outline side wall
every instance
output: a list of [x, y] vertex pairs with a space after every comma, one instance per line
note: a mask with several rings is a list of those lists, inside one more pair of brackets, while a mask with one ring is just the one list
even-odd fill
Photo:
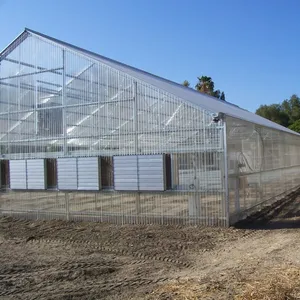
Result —
[[[16, 191], [6, 187], [0, 194], [0, 209], [3, 213], [28, 215], [51, 218], [89, 218], [125, 222], [196, 223], [210, 225], [228, 225], [225, 207], [224, 156], [223, 122], [213, 123], [212, 113], [191, 105], [187, 102], [93, 59], [44, 39], [29, 35], [26, 39], [12, 45], [6, 55], [1, 57], [0, 72], [0, 159], [7, 160], [47, 159], [48, 175], [54, 177], [46, 180], [50, 188], [42, 191]], [[171, 184], [165, 192], [116, 192], [111, 180], [113, 176], [111, 163], [113, 155], [146, 155], [165, 154], [171, 157], [168, 171], [171, 175]], [[53, 184], [56, 172], [54, 159], [66, 157], [96, 157], [105, 157], [107, 171], [102, 169], [101, 175], [108, 178], [102, 184], [104, 188], [96, 192], [90, 192], [73, 190], [61, 191]]]
[[300, 157], [299, 152], [300, 142], [300, 138], [294, 135], [274, 130], [229, 117], [227, 117], [227, 150], [228, 172], [229, 205], [230, 217], [230, 224], [244, 217], [251, 212], [258, 210], [263, 205], [267, 203], [274, 202], [300, 185]]

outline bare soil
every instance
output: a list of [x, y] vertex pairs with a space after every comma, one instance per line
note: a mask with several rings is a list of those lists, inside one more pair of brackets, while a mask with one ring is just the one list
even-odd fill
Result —
[[291, 299], [300, 299], [300, 197], [293, 197], [277, 206], [243, 223], [236, 227], [226, 229], [220, 228], [191, 227], [147, 225], [119, 225], [77, 222], [54, 221], [33, 221], [4, 217], [0, 217], [0, 299], [160, 299], [272, 299], [276, 300]]

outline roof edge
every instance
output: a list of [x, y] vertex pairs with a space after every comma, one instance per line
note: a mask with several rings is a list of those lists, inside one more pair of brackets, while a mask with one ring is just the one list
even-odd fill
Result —
[[[274, 123], [278, 125], [278, 128], [273, 128], [269, 126], [259, 124], [255, 123], [252, 122], [235, 116], [228, 113], [225, 113], [219, 112], [219, 114], [222, 113], [225, 117], [227, 116], [234, 119], [239, 120], [243, 122], [246, 122], [251, 123], [258, 126], [267, 128], [271, 130], [277, 130], [285, 133], [294, 135], [299, 136], [300, 136], [300, 133], [297, 132], [292, 130], [287, 127], [285, 127], [279, 124], [274, 122], [267, 119], [265, 120], [267, 120]], [[264, 119], [266, 118], [264, 118], [258, 115], [260, 117]]]
[[26, 29], [22, 32], [10, 43], [0, 52], [0, 61], [4, 58], [10, 53], [21, 43], [28, 37], [29, 32]]
[[[183, 89], [190, 89], [190, 91], [201, 95], [210, 99], [212, 99], [215, 101], [220, 101], [221, 103], [225, 100], [221, 100], [217, 98], [207, 94], [182, 85], [178, 83], [159, 76], [143, 70], [126, 64], [110, 58], [104, 56], [92, 51], [88, 50], [85, 49], [72, 44], [52, 37], [42, 33], [32, 30], [28, 28], [25, 28], [26, 31], [33, 34], [49, 40], [53, 42], [57, 43], [61, 45], [93, 56], [92, 58], [95, 59], [95, 57], [97, 57], [101, 59], [106, 60], [112, 63], [121, 65], [123, 67], [129, 68], [136, 71], [144, 73], [144, 74], [152, 76], [160, 80], [162, 80], [168, 83], [177, 85], [179, 87]], [[240, 109], [246, 110], [233, 103], [226, 101], [227, 104], [236, 107]]]
[[[30, 35], [33, 35], [50, 41], [64, 47], [80, 52], [88, 57], [90, 57], [94, 60], [101, 59], [112, 63], [132, 70], [138, 72], [151, 76], [157, 79], [173, 85], [183, 90], [188, 89], [192, 93], [199, 96], [200, 95], [211, 100], [221, 103], [228, 104], [228, 105], [250, 113], [249, 111], [238, 106], [232, 103], [218, 99], [212, 96], [206, 94], [184, 86], [178, 83], [156, 75], [120, 62], [106, 57], [89, 50], [85, 49], [63, 41], [25, 27], [24, 31], [17, 36], [11, 43], [0, 52], [0, 61], [8, 55]], [[278, 130], [287, 133], [299, 136], [300, 134], [289, 129], [277, 123], [275, 128], [269, 125], [258, 124], [259, 126], [263, 126], [274, 130]], [[248, 122], [252, 122], [238, 117], [227, 112], [228, 113], [223, 113], [230, 117]], [[268, 120], [270, 123], [275, 123], [274, 122], [259, 116], [262, 120]], [[188, 101], [188, 99], [181, 99], [194, 105], [195, 103]], [[206, 107], [201, 107], [205, 110], [212, 111]], [[215, 113], [219, 113], [216, 110]], [[136, 79], [140, 80], [139, 78]]]

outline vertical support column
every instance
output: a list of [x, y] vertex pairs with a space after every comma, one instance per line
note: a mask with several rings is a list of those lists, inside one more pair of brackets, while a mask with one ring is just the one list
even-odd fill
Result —
[[69, 203], [69, 192], [65, 192], [65, 202], [66, 214], [66, 218], [68, 222], [70, 220], [70, 216]]
[[139, 189], [139, 166], [138, 155], [139, 153], [138, 140], [138, 98], [137, 93], [138, 95], [137, 88], [137, 82], [134, 82], [134, 132], [135, 144], [134, 142], [135, 148], [135, 153], [137, 161], [137, 169], [138, 175], [137, 173], [138, 183], [138, 190], [136, 196], [136, 212], [138, 216], [141, 212], [140, 194]]
[[[3, 162], [0, 158], [0, 192], [3, 186], [4, 188], [4, 182], [2, 182], [2, 176], [3, 178], [2, 173], [2, 164]], [[1, 155], [1, 147], [2, 147], [0, 144], [0, 157]]]
[[264, 144], [264, 140], [262, 134], [261, 128], [260, 127], [257, 131], [259, 136], [260, 152], [261, 159], [261, 163], [259, 175], [259, 198], [258, 202], [262, 202], [263, 200], [264, 193], [263, 188], [262, 174], [265, 168], [265, 157]]
[[138, 113], [137, 90], [137, 82], [134, 82], [134, 123], [135, 141], [135, 154], [138, 154], [139, 150], [138, 149]]
[[[18, 120], [21, 120], [21, 105], [20, 100], [21, 102], [20, 96], [21, 98], [20, 85], [20, 77], [17, 77], [18, 90], [17, 91], [17, 104], [18, 116]], [[18, 74], [20, 75], [21, 70], [21, 66], [20, 62], [21, 58], [21, 50], [19, 46], [18, 49]], [[22, 129], [21, 123], [18, 127], [18, 137], [19, 141], [22, 140], [22, 134], [21, 127]], [[24, 126], [26, 126], [26, 120], [24, 123]]]
[[228, 183], [228, 168], [227, 141], [227, 129], [226, 116], [224, 116], [223, 121], [224, 126], [223, 127], [223, 140], [224, 166], [224, 175], [223, 173], [224, 180], [225, 196], [225, 200], [226, 222], [226, 226], [229, 226], [230, 224], [230, 207], [229, 202]]
[[[35, 102], [34, 109], [35, 127], [35, 135], [37, 138], [38, 132], [38, 113], [37, 109], [38, 107], [38, 91], [37, 82], [35, 79], [35, 100], [34, 98]], [[37, 149], [37, 139], [34, 144], [35, 146], [35, 152], [36, 154], [38, 150]]]
[[65, 109], [66, 102], [65, 95], [65, 91], [66, 75], [65, 77], [66, 71], [66, 58], [65, 49], [63, 49], [62, 52], [63, 65], [62, 76], [62, 111], [63, 125], [62, 123], [63, 129], [63, 152], [65, 157], [67, 154], [67, 129], [66, 112], [66, 107]]
[[[34, 102], [35, 100], [34, 110], [35, 128], [35, 132], [36, 140], [34, 144], [35, 146], [35, 153], [39, 152], [38, 151], [37, 147], [38, 141], [37, 143], [38, 129], [38, 110], [37, 112], [38, 104], [38, 91], [37, 82], [35, 79], [35, 93]], [[34, 47], [35, 55], [37, 51], [37, 45], [38, 41], [36, 40], [35, 39]], [[38, 69], [37, 66], [37, 62], [35, 59], [35, 70], [37, 73]]]
[[[4, 133], [7, 134], [6, 152], [5, 155], [10, 154], [10, 133], [9, 128], [11, 127], [10, 120], [11, 118], [10, 105], [8, 105], [7, 116], [7, 124], [8, 124], [7, 128], [7, 132]], [[4, 89], [7, 99], [11, 99], [10, 98], [8, 94], [9, 89], [6, 87]], [[2, 65], [0, 60], [0, 75], [1, 73]], [[4, 154], [5, 151], [6, 150], [1, 150], [1, 154]], [[2, 96], [1, 93], [2, 89], [0, 89], [0, 96]]]

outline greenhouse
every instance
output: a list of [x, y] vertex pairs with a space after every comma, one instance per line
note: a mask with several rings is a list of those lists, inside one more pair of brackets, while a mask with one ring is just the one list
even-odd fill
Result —
[[117, 223], [199, 224], [204, 225], [229, 226], [265, 205], [276, 201], [298, 188], [300, 181], [300, 137], [297, 133], [234, 105], [143, 71], [26, 28], [13, 42], [0, 53], [0, 214], [35, 218], [106, 221]]

